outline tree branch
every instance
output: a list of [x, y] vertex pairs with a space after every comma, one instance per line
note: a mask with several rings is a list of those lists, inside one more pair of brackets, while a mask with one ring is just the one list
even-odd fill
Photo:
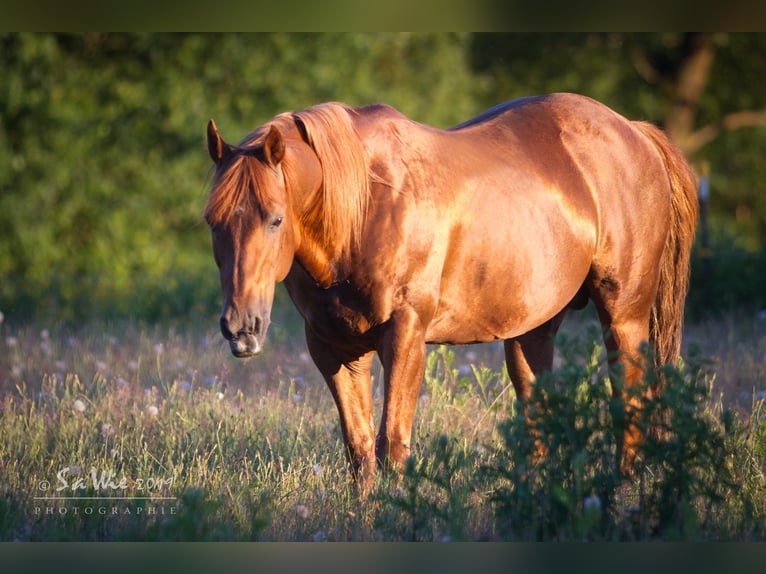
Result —
[[721, 133], [749, 127], [757, 127], [766, 126], [766, 110], [744, 110], [725, 115], [719, 122], [707, 125], [691, 133], [682, 141], [677, 143], [688, 154], [692, 154], [711, 141], [718, 137]]

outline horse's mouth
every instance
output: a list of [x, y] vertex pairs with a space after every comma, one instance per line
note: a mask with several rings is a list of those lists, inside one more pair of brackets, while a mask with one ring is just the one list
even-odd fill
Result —
[[232, 339], [229, 341], [230, 349], [233, 355], [238, 358], [247, 358], [255, 356], [261, 353], [262, 347], [256, 336], [250, 333], [240, 333], [237, 337]]

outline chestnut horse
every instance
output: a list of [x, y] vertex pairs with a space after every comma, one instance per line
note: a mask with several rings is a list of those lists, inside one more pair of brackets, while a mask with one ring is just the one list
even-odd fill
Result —
[[[678, 360], [691, 247], [697, 219], [695, 175], [680, 153], [656, 126], [629, 120], [587, 97], [571, 94], [552, 94], [504, 103], [446, 131], [417, 123], [385, 104], [354, 108], [335, 102], [276, 116], [234, 146], [223, 141], [212, 119], [207, 130], [208, 149], [217, 169], [204, 215], [212, 231], [214, 253], [225, 299], [219, 326], [235, 357], [249, 357], [261, 351], [269, 324], [275, 284], [282, 281], [305, 322], [308, 349], [336, 401], [347, 452], [355, 476], [369, 486], [379, 462], [398, 467], [409, 457], [412, 425], [422, 381], [427, 343], [459, 344], [504, 340], [507, 368], [518, 397], [526, 397], [537, 374], [552, 367], [553, 339], [567, 310], [595, 302], [608, 352], [623, 364], [626, 385], [635, 384], [644, 376], [638, 346], [649, 339], [657, 365]], [[375, 436], [370, 370], [376, 352], [384, 368], [384, 401], [379, 432]]]

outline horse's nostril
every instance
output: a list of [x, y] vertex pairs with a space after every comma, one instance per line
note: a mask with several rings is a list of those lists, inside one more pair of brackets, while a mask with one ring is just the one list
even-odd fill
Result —
[[234, 339], [234, 335], [229, 328], [229, 321], [224, 317], [220, 317], [220, 327], [222, 334], [225, 339], [230, 340]]

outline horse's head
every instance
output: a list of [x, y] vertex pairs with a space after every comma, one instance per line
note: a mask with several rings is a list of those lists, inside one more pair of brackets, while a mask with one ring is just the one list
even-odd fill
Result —
[[212, 232], [213, 252], [219, 271], [224, 300], [220, 326], [223, 335], [229, 342], [232, 354], [241, 358], [256, 355], [261, 351], [269, 323], [276, 283], [284, 279], [290, 269], [294, 255], [296, 239], [295, 221], [283, 169], [286, 147], [283, 134], [274, 126], [257, 131], [254, 138], [245, 145], [231, 146], [222, 139], [212, 119], [208, 126], [208, 150], [216, 166], [216, 172], [205, 215]]

